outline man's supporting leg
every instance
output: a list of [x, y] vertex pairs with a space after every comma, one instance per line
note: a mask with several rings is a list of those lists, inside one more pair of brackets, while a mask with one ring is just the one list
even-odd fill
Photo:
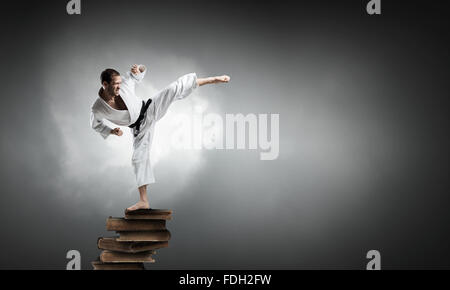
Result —
[[131, 211], [139, 209], [147, 209], [149, 208], [149, 204], [147, 196], [147, 185], [143, 185], [139, 187], [140, 199], [136, 204], [127, 208], [128, 211]]
[[149, 126], [148, 122], [146, 122], [143, 127], [138, 136], [133, 139], [133, 147], [132, 164], [136, 177], [136, 181], [140, 196], [140, 200], [136, 204], [126, 209], [130, 210], [134, 210], [142, 208], [149, 208], [149, 205], [147, 197], [147, 186], [155, 182], [152, 168], [150, 160], [150, 149], [152, 141], [153, 131], [153, 126]]

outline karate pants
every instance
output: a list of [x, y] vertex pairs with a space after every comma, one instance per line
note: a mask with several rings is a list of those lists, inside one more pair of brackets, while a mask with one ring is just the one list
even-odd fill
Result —
[[140, 127], [139, 133], [135, 137], [136, 128], [130, 128], [133, 136], [133, 146], [132, 163], [138, 187], [156, 182], [155, 181], [150, 157], [150, 151], [154, 133], [155, 123], [161, 119], [166, 113], [169, 107], [174, 101], [182, 99], [186, 97], [193, 92], [194, 89], [198, 87], [196, 73], [192, 73], [182, 76], [152, 97], [152, 101], [145, 113], [145, 115]]

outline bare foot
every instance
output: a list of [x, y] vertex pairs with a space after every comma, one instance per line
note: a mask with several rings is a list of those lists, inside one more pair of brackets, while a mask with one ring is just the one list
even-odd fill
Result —
[[140, 209], [149, 209], [149, 204], [148, 202], [140, 201], [138, 202], [132, 206], [128, 207], [127, 210], [128, 211], [132, 211]]
[[214, 77], [213, 83], [218, 83], [222, 82], [225, 83], [230, 81], [230, 77], [227, 75], [221, 75], [223, 76], [218, 76]]

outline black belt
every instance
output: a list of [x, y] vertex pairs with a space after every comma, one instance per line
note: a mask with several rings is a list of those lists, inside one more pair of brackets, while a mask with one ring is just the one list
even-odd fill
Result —
[[136, 122], [128, 126], [131, 128], [137, 127], [136, 128], [135, 132], [134, 135], [135, 138], [138, 134], [140, 129], [140, 126], [146, 114], [148, 108], [152, 101], [153, 100], [149, 98], [145, 103], [143, 99], [142, 101], [142, 105], [141, 109], [140, 114]]

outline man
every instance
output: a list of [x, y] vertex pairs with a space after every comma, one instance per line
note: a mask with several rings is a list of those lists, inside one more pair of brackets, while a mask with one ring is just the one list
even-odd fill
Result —
[[172, 102], [185, 98], [198, 87], [207, 84], [230, 82], [230, 77], [226, 75], [204, 78], [197, 78], [196, 72], [182, 76], [152, 97], [145, 101], [135, 95], [135, 84], [141, 82], [146, 72], [145, 66], [135, 64], [123, 77], [115, 69], [106, 69], [101, 74], [101, 87], [98, 93], [98, 97], [92, 105], [90, 119], [91, 127], [99, 133], [105, 140], [110, 134], [122, 136], [123, 132], [119, 127], [111, 128], [104, 123], [102, 119], [106, 119], [117, 125], [130, 127], [133, 137], [133, 149], [132, 162], [140, 196], [140, 200], [135, 204], [127, 208], [128, 211], [150, 208], [147, 196], [147, 185], [155, 182], [150, 160], [150, 149], [154, 133], [155, 123], [164, 116]]

